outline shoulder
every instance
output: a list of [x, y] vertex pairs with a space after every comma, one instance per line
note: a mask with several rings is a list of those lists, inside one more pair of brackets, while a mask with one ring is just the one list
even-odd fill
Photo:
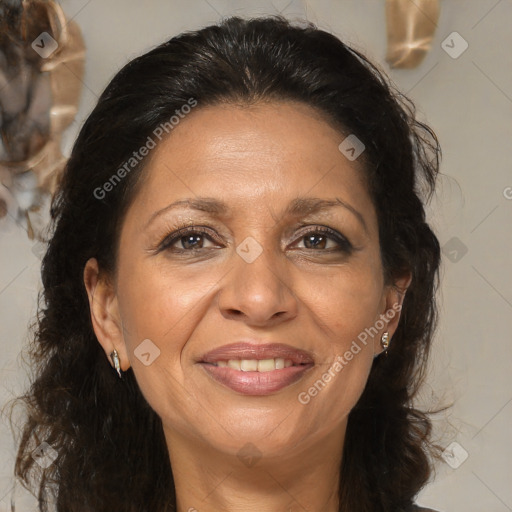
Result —
[[421, 507], [417, 505], [413, 505], [411, 512], [439, 512], [439, 511], [429, 508]]

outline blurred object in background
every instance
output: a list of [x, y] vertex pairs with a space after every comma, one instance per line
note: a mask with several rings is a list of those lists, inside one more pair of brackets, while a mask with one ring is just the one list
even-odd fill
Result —
[[417, 67], [423, 60], [425, 56], [430, 49], [439, 17], [439, 0], [418, 0], [414, 2], [410, 0], [386, 0], [386, 15], [388, 44], [386, 60], [392, 68], [405, 68], [409, 69]]
[[51, 0], [0, 0], [0, 231], [4, 222], [16, 222], [25, 228], [30, 239], [43, 240], [43, 232], [49, 221], [49, 203], [67, 159], [61, 153], [60, 145], [62, 132], [71, 124], [77, 112], [81, 91], [85, 51], [80, 29], [73, 21], [67, 22], [61, 7]]

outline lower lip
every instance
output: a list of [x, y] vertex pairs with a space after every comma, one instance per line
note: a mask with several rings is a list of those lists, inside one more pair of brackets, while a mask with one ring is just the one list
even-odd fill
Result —
[[301, 379], [307, 370], [313, 367], [313, 363], [279, 369], [266, 372], [250, 371], [242, 371], [227, 367], [219, 367], [209, 363], [199, 363], [213, 379], [222, 384], [239, 393], [246, 395], [267, 395], [278, 391]]

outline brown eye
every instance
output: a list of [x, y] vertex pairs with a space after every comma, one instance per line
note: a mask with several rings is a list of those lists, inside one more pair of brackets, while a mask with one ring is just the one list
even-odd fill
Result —
[[203, 244], [203, 235], [194, 233], [192, 234], [186, 235], [179, 238], [178, 241], [184, 249], [193, 249], [202, 248]]
[[[323, 226], [325, 227], [317, 227], [302, 235], [300, 239], [304, 241], [304, 249], [329, 252], [341, 251], [351, 252], [352, 246], [348, 240], [343, 236], [330, 228]], [[332, 244], [329, 246], [329, 241]]]
[[205, 246], [205, 241], [207, 240], [213, 242], [212, 237], [207, 234], [206, 230], [195, 228], [189, 228], [177, 231], [165, 237], [158, 250], [169, 250], [175, 252], [192, 252], [197, 250], [210, 248]]
[[322, 234], [313, 234], [303, 237], [306, 248], [310, 249], [315, 248], [325, 249], [328, 242], [329, 238]]

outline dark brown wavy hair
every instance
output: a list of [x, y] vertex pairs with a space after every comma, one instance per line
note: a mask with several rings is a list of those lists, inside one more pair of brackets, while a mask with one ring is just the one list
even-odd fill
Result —
[[[375, 358], [364, 392], [349, 415], [339, 485], [340, 510], [355, 512], [403, 512], [410, 509], [415, 497], [432, 475], [437, 447], [432, 440], [432, 413], [416, 409], [413, 401], [424, 378], [431, 342], [437, 322], [436, 292], [439, 285], [440, 246], [437, 238], [427, 223], [424, 207], [433, 194], [440, 161], [440, 146], [433, 130], [416, 119], [414, 105], [391, 85], [390, 80], [360, 53], [311, 23], [294, 24], [279, 16], [251, 19], [229, 18], [216, 25], [178, 35], [125, 65], [110, 82], [80, 131], [51, 206], [51, 226], [47, 250], [42, 261], [42, 287], [29, 353], [34, 374], [28, 392], [20, 399], [25, 415], [14, 474], [39, 497], [40, 511], [48, 511], [51, 499], [57, 512], [160, 512], [177, 510], [172, 471], [160, 418], [143, 398], [131, 368], [121, 381], [109, 364], [93, 330], [83, 276], [85, 262], [95, 256], [103, 272], [112, 275], [116, 270], [119, 236], [125, 212], [140, 187], [147, 157], [100, 200], [94, 194], [151, 134], [192, 97], [202, 106], [226, 103], [247, 105], [263, 101], [298, 101], [315, 108], [343, 134], [355, 134], [366, 146], [363, 172], [378, 215], [381, 254], [386, 284], [410, 271], [413, 278], [404, 300], [400, 321], [387, 355]], [[30, 454], [44, 440], [58, 452], [58, 458], [42, 471]]]

